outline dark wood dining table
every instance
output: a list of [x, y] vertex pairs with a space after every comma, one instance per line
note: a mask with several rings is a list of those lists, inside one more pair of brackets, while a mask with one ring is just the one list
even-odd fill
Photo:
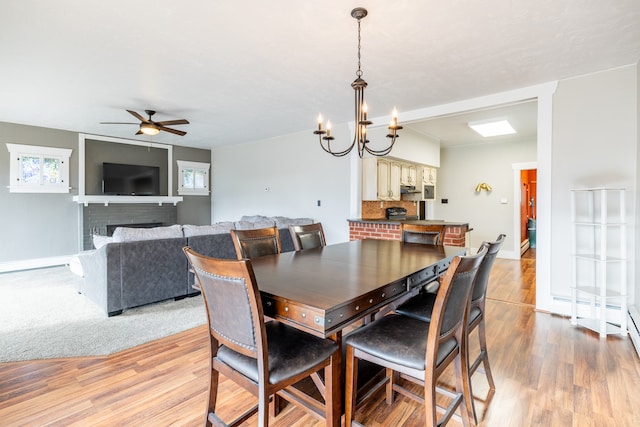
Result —
[[[369, 319], [382, 308], [410, 293], [415, 287], [439, 276], [446, 270], [454, 257], [465, 254], [465, 247], [427, 245], [387, 240], [366, 239], [331, 245], [325, 247], [256, 258], [251, 261], [261, 295], [265, 315], [317, 336], [334, 339], [341, 346], [343, 330], [359, 321]], [[341, 363], [328, 375], [335, 376], [337, 382], [325, 377], [326, 384], [334, 384], [332, 419], [327, 425], [339, 425], [342, 412], [341, 383]]]

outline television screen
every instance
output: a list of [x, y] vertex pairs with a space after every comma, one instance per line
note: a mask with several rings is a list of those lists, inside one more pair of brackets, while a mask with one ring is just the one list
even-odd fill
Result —
[[110, 163], [103, 163], [103, 175], [102, 186], [103, 194], [108, 195], [160, 196], [159, 167], [138, 165]]

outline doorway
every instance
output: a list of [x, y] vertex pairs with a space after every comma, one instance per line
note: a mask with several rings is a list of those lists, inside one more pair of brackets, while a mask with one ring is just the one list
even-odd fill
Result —
[[537, 245], [537, 222], [536, 218], [537, 200], [537, 169], [525, 169], [520, 171], [520, 189], [521, 193], [520, 198], [520, 252], [521, 256], [531, 249], [535, 249]]

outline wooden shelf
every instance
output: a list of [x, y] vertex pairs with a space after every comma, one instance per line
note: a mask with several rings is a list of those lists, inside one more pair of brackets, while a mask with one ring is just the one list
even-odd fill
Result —
[[87, 196], [74, 196], [73, 201], [86, 206], [89, 204], [103, 204], [107, 206], [112, 203], [116, 204], [157, 204], [160, 206], [165, 203], [172, 203], [174, 206], [183, 201], [183, 197], [165, 196], [116, 196], [94, 195], [89, 195]]

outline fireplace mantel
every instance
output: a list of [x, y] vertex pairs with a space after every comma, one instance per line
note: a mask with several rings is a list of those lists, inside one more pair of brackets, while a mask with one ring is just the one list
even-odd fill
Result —
[[178, 197], [168, 196], [122, 196], [100, 195], [91, 195], [79, 196], [73, 196], [73, 201], [86, 206], [89, 204], [103, 204], [107, 207], [110, 203], [131, 204], [139, 204], [143, 203], [148, 204], [157, 204], [161, 207], [163, 203], [172, 203], [174, 206], [183, 201], [183, 197], [179, 196]]

